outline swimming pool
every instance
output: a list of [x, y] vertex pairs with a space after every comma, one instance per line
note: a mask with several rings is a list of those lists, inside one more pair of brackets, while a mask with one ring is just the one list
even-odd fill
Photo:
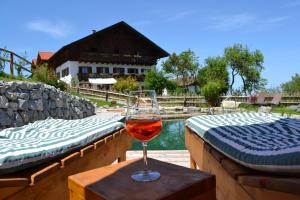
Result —
[[[166, 120], [164, 121], [163, 122], [163, 127], [161, 133], [156, 137], [149, 142], [148, 143], [148, 150], [185, 150], [184, 137], [184, 120]], [[142, 145], [140, 141], [136, 140], [134, 140], [131, 150], [142, 150]]]

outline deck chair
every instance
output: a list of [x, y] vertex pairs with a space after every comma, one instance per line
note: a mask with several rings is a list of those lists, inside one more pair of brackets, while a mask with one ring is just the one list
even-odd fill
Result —
[[[131, 147], [132, 139], [126, 132], [121, 122], [107, 120], [103, 120], [96, 116], [83, 119], [73, 120], [49, 119], [42, 121], [38, 121], [22, 127], [6, 129], [0, 132], [0, 199], [20, 199], [24, 200], [35, 199], [57, 199], [68, 199], [68, 176], [81, 172], [110, 164], [117, 160], [119, 162], [126, 160], [126, 151]], [[15, 153], [10, 155], [5, 146], [9, 149], [9, 145], [15, 145], [15, 149], [10, 149]], [[23, 141], [23, 145], [16, 145]], [[16, 138], [20, 138], [19, 142]]]
[[[300, 199], [300, 163], [295, 162], [299, 156], [300, 121], [298, 120], [279, 117], [274, 115], [263, 113], [239, 113], [237, 114], [231, 114], [215, 116], [202, 116], [189, 118], [186, 122], [185, 133], [185, 144], [191, 155], [191, 167], [212, 173], [216, 175], [217, 189], [217, 200], [293, 200]], [[278, 149], [274, 148], [271, 156], [258, 156], [271, 152], [263, 151], [264, 147], [271, 145], [272, 141]], [[298, 150], [293, 150], [285, 147], [294, 147], [298, 145]], [[282, 137], [277, 140], [275, 136], [279, 132]], [[282, 141], [291, 141], [291, 146], [286, 143], [283, 145]], [[267, 135], [274, 138], [266, 142]], [[280, 155], [280, 151], [285, 151], [290, 153]], [[293, 137], [285, 137], [293, 133]], [[261, 145], [263, 148], [256, 148]], [[258, 152], [254, 154], [249, 152]]]

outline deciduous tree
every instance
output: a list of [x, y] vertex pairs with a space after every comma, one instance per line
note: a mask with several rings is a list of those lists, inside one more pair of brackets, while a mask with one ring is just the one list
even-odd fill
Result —
[[282, 84], [281, 86], [284, 92], [291, 94], [300, 93], [300, 75], [296, 73], [293, 77], [292, 75], [292, 80]]
[[220, 86], [220, 93], [226, 93], [228, 89], [229, 83], [229, 74], [227, 70], [227, 65], [226, 61], [224, 57], [208, 57], [205, 61], [205, 66], [201, 69], [199, 71], [197, 78], [200, 87], [204, 87], [207, 83], [212, 82], [218, 82]]
[[163, 70], [167, 73], [169, 73], [175, 75], [178, 82], [179, 77], [183, 83], [182, 84], [185, 89], [186, 92], [187, 90], [187, 85], [189, 77], [191, 77], [195, 78], [197, 74], [199, 67], [198, 57], [196, 56], [194, 52], [189, 49], [179, 54], [173, 53], [166, 61], [162, 63]]
[[174, 91], [176, 88], [176, 86], [175, 82], [172, 81], [167, 79], [162, 71], [150, 70], [146, 75], [144, 83], [145, 88], [148, 89], [155, 90], [157, 94], [162, 94], [163, 89], [167, 87], [168, 91]]
[[261, 72], [263, 69], [264, 55], [258, 50], [250, 51], [248, 47], [241, 44], [236, 44], [231, 47], [227, 47], [224, 51], [224, 55], [226, 59], [228, 65], [231, 70], [231, 76], [230, 91], [232, 95], [233, 87], [235, 80], [236, 76], [240, 76], [243, 82], [243, 91], [246, 95], [246, 93], [250, 93], [259, 86], [262, 81], [261, 76]]

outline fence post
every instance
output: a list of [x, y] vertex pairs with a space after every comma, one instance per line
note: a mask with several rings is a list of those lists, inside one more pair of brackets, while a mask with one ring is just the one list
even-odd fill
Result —
[[13, 78], [14, 74], [14, 70], [13, 63], [14, 62], [13, 59], [13, 54], [11, 51], [10, 56], [10, 78]]

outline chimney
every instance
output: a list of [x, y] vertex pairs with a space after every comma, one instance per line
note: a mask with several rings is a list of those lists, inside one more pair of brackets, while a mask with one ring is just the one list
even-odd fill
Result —
[[93, 35], [95, 32], [96, 34], [96, 30], [92, 30]]

